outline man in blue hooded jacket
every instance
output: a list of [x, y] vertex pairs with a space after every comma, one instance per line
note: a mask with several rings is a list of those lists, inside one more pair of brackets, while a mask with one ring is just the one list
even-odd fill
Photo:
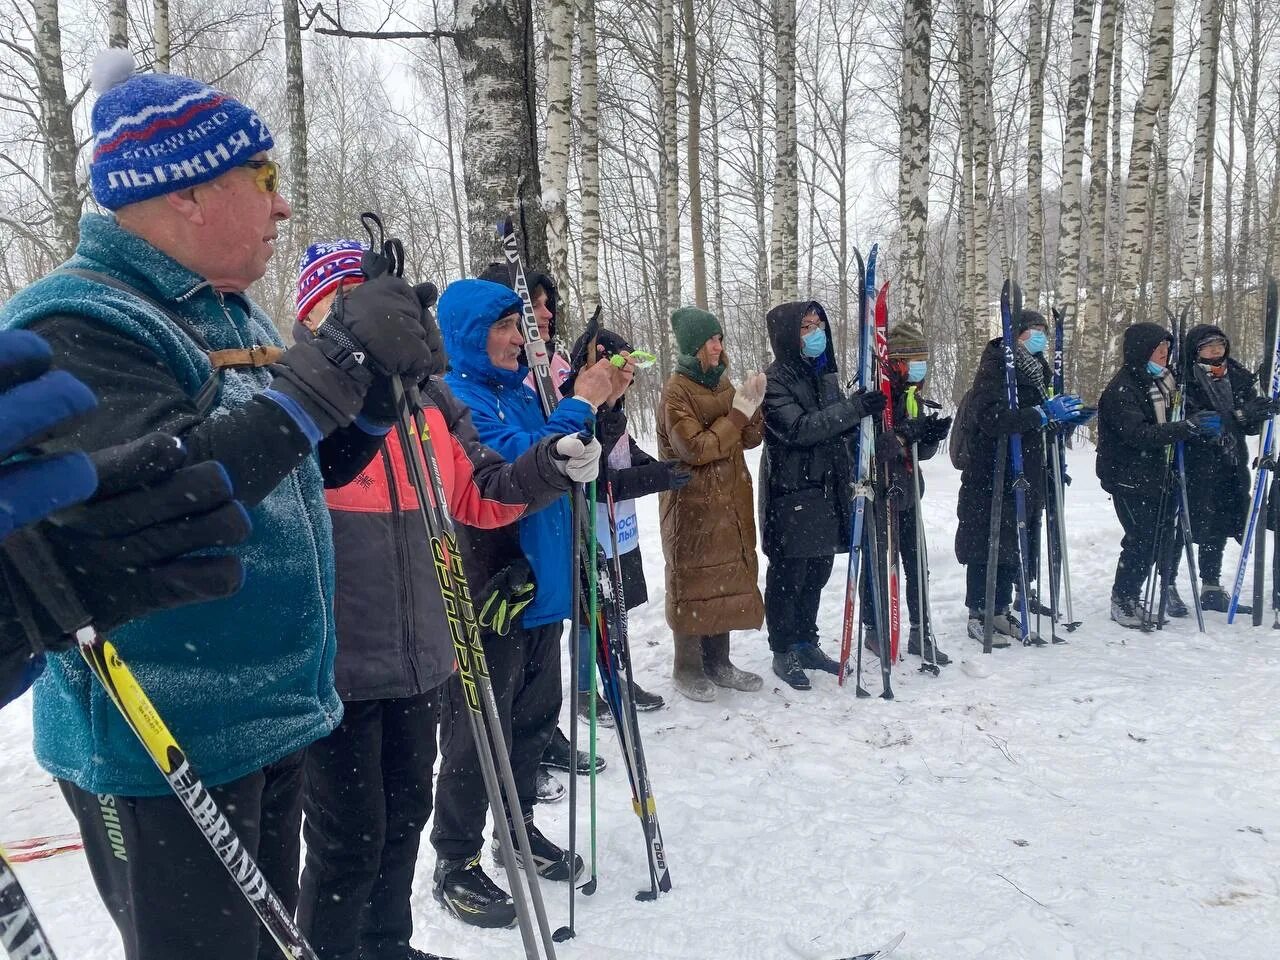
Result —
[[[467, 572], [473, 584], [526, 580], [531, 572], [537, 594], [505, 636], [482, 626], [482, 642], [508, 745], [521, 811], [507, 811], [526, 820], [537, 871], [545, 878], [572, 882], [582, 871], [581, 857], [569, 865], [565, 852], [539, 832], [532, 823], [538, 765], [557, 722], [561, 706], [560, 637], [572, 603], [570, 506], [567, 496], [509, 526], [487, 531], [463, 528], [461, 542]], [[439, 298], [438, 315], [452, 369], [444, 378], [456, 397], [468, 406], [480, 441], [512, 461], [545, 437], [592, 429], [596, 409], [615, 394], [625, 374], [608, 364], [598, 364], [578, 378], [574, 393], [545, 418], [537, 395], [523, 382], [528, 373], [520, 327], [521, 300], [513, 291], [495, 282], [472, 279], [453, 282]], [[433, 894], [456, 917], [476, 926], [505, 927], [515, 923], [515, 907], [509, 895], [490, 880], [480, 865], [487, 800], [460, 684], [456, 675], [449, 681], [440, 727], [441, 760], [431, 841], [438, 855]]]

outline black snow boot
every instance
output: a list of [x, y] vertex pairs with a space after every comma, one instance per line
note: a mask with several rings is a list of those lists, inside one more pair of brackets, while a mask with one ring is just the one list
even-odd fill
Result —
[[480, 865], [480, 857], [477, 853], [473, 858], [454, 860], [441, 859], [437, 861], [433, 881], [433, 896], [456, 918], [470, 925], [485, 928], [502, 928], [514, 926], [517, 917], [513, 899], [487, 876]]
[[1168, 617], [1175, 618], [1186, 618], [1189, 612], [1185, 603], [1179, 596], [1176, 585], [1170, 584], [1167, 589], [1165, 595], [1165, 612]]
[[908, 647], [908, 655], [922, 656], [923, 660], [942, 666], [949, 665], [952, 660], [938, 648], [932, 636], [926, 638], [923, 648], [923, 655], [920, 639], [920, 625], [912, 624], [910, 628]]
[[839, 663], [826, 654], [816, 642], [794, 644], [792, 651], [796, 654], [800, 667], [807, 670], [820, 670], [836, 676], [839, 672]]
[[565, 795], [567, 789], [543, 766], [539, 766], [536, 776], [536, 802], [543, 803], [560, 801]]
[[[1215, 583], [1206, 583], [1202, 586], [1201, 603], [1202, 610], [1225, 613], [1229, 611], [1230, 595], [1219, 585]], [[1252, 614], [1252, 606], [1240, 602], [1237, 606], [1237, 614]]]
[[[568, 863], [568, 853], [544, 836], [534, 824], [532, 817], [528, 817], [525, 822], [535, 869], [538, 875], [544, 879], [555, 881], [575, 881], [584, 873], [585, 866], [582, 857], [575, 855], [572, 875]], [[514, 824], [511, 828], [513, 840], [516, 844], [515, 859], [517, 866], [524, 868], [524, 862], [516, 835]], [[500, 844], [495, 836], [492, 846], [494, 857], [500, 857]]]
[[[597, 692], [596, 697], [596, 721], [598, 726], [612, 728], [615, 723], [611, 710], [607, 702]], [[578, 709], [579, 718], [586, 722], [590, 721], [590, 699], [584, 696], [580, 698]]]
[[772, 660], [772, 669], [777, 676], [794, 689], [799, 690], [810, 690], [811, 682], [800, 665], [798, 657], [794, 649], [781, 653], [774, 653]]
[[637, 712], [651, 712], [662, 708], [665, 704], [664, 698], [660, 695], [645, 690], [633, 682], [630, 686], [632, 698]]
[[[543, 755], [542, 766], [550, 769], [570, 772], [570, 747], [567, 737], [557, 728], [554, 732], [550, 742]], [[591, 772], [591, 767], [589, 754], [578, 750], [577, 757], [577, 772], [585, 776]], [[597, 754], [595, 769], [598, 774], [606, 768], [606, 760]]]

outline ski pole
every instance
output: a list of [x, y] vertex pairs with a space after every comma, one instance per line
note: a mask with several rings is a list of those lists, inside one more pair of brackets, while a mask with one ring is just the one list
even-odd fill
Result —
[[[21, 550], [10, 551], [9, 557], [64, 633], [74, 635], [80, 654], [189, 815], [200, 830], [284, 956], [290, 960], [318, 960], [315, 953], [235, 831], [112, 642], [99, 632], [43, 538], [28, 536]], [[23, 536], [22, 530], [10, 536]]]
[[985, 575], [983, 649], [984, 655], [992, 652], [994, 637], [995, 589], [1001, 547], [1008, 439], [1007, 435], [1001, 433], [996, 439], [994, 459], [987, 559]]
[[52, 946], [26, 896], [10, 863], [0, 850], [0, 946], [11, 960], [56, 960]]
[[[455, 530], [441, 476], [428, 419], [422, 410], [416, 384], [407, 391], [398, 377], [390, 381], [399, 418], [396, 427], [432, 550], [433, 562], [453, 640], [460, 682], [468, 707], [467, 712], [498, 837], [500, 854], [511, 888], [527, 960], [537, 960], [539, 955], [528, 904], [521, 894], [519, 872], [515, 862], [512, 827], [524, 862], [528, 901], [532, 903], [547, 960], [555, 959], [555, 952], [501, 722]], [[504, 810], [503, 791], [508, 801]]]
[[1202, 606], [1200, 596], [1200, 584], [1192, 540], [1190, 522], [1190, 514], [1186, 484], [1184, 444], [1180, 441], [1175, 446], [1176, 479], [1179, 495], [1179, 506], [1178, 513], [1189, 576], [1191, 593], [1199, 632], [1206, 632]]
[[[927, 545], [922, 516], [922, 497], [918, 441], [913, 438], [911, 446], [910, 463], [912, 478], [912, 494], [916, 549], [916, 586], [921, 664], [919, 670], [937, 676], [940, 672], [931, 633], [931, 614], [928, 601], [928, 568]], [[920, 414], [916, 386], [908, 385], [905, 395], [905, 412], [909, 420], [914, 420]], [[929, 652], [926, 657], [926, 643]]]

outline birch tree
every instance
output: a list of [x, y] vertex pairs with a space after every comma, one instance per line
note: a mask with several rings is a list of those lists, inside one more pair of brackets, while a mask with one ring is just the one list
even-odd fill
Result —
[[1067, 325], [1073, 330], [1076, 323], [1080, 280], [1079, 276], [1081, 255], [1083, 167], [1085, 136], [1090, 88], [1091, 39], [1095, 5], [1094, 0], [1074, 0], [1072, 23], [1071, 57], [1063, 148], [1063, 176], [1060, 195], [1056, 305], [1065, 312]]
[[[1179, 303], [1186, 304], [1192, 300], [1200, 250], [1200, 230], [1203, 206], [1208, 200], [1205, 189], [1207, 171], [1214, 161], [1213, 141], [1217, 86], [1219, 34], [1222, 12], [1220, 0], [1202, 0], [1200, 9], [1199, 80], [1192, 172], [1187, 194], [1182, 246]], [[1207, 260], [1202, 278], [1207, 297], [1212, 286], [1212, 262]], [[1211, 237], [1213, 224], [1205, 219], [1206, 233]], [[1205, 312], [1206, 321], [1212, 314]]]
[[771, 265], [771, 300], [775, 303], [793, 300], [798, 296], [798, 176], [796, 98], [796, 0], [774, 0], [775, 33], [775, 159], [770, 257]]
[[550, 275], [565, 300], [570, 289], [568, 259], [568, 180], [570, 153], [572, 102], [572, 61], [575, 13], [575, 0], [547, 0], [546, 164], [542, 182], [542, 203], [546, 218], [547, 243]]
[[899, 188], [898, 201], [901, 224], [901, 255], [903, 263], [897, 294], [900, 314], [916, 322], [924, 321], [926, 245], [928, 227], [930, 177], [932, 0], [907, 0], [903, 13], [903, 24]]
[[297, 248], [308, 242], [311, 235], [310, 224], [306, 100], [299, 8], [299, 0], [283, 0], [283, 14], [285, 58], [285, 95], [289, 135], [289, 193], [293, 214], [290, 227], [291, 235], [301, 240], [293, 245]]
[[693, 0], [682, 0], [682, 13], [685, 49], [685, 81], [688, 109], [686, 152], [686, 164], [689, 189], [690, 228], [695, 304], [702, 309], [707, 309], [706, 254], [703, 227], [703, 207], [701, 183], [701, 97], [697, 47], [698, 30]]
[[990, 300], [988, 291], [990, 199], [989, 185], [990, 167], [990, 145], [986, 120], [986, 96], [991, 84], [987, 53], [986, 0], [968, 0], [968, 7], [971, 67], [969, 82], [964, 93], [968, 100], [969, 122], [972, 128], [972, 199], [973, 247], [972, 302], [975, 313], [972, 346], [978, 352], [990, 335]]
[[1151, 22], [1148, 61], [1142, 92], [1135, 108], [1131, 141], [1129, 165], [1125, 191], [1123, 231], [1120, 250], [1121, 262], [1117, 296], [1125, 317], [1131, 320], [1138, 308], [1143, 268], [1144, 251], [1150, 236], [1148, 231], [1157, 118], [1167, 104], [1167, 92], [1171, 87], [1174, 0], [1155, 0]]
[[582, 231], [580, 284], [583, 318], [588, 318], [600, 302], [599, 271], [600, 243], [600, 202], [598, 48], [595, 0], [582, 0], [579, 16], [581, 141], [579, 149], [581, 170], [580, 177]]
[[668, 313], [682, 303], [679, 214], [679, 176], [677, 156], [677, 88], [675, 62], [674, 0], [657, 0], [659, 7], [659, 22], [661, 55], [660, 78], [660, 97], [661, 109], [659, 182], [662, 214], [660, 221], [664, 257], [662, 263], [666, 295], [662, 313]]
[[68, 99], [63, 71], [62, 35], [58, 0], [34, 0], [32, 7], [34, 16], [32, 64], [34, 68], [39, 99], [40, 124], [43, 142], [45, 167], [55, 246], [61, 257], [70, 256], [78, 240], [78, 226], [82, 208], [82, 198], [76, 178], [76, 161], [78, 150], [73, 122], [72, 106]]
[[1040, 304], [1044, 256], [1044, 225], [1042, 187], [1043, 174], [1044, 76], [1045, 69], [1044, 44], [1044, 16], [1042, 0], [1028, 0], [1028, 45], [1027, 50], [1029, 81], [1028, 155], [1026, 167], [1028, 234], [1025, 292], [1025, 302], [1033, 308]]
[[165, 73], [169, 71], [171, 56], [171, 36], [169, 0], [153, 0], [153, 25], [154, 71]]
[[108, 7], [108, 47], [126, 49], [128, 48], [128, 21], [127, 0], [109, 0]]

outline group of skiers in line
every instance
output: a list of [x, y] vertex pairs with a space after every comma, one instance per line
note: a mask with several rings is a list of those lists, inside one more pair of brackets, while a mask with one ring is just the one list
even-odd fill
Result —
[[[299, 264], [295, 343], [287, 348], [245, 290], [264, 274], [280, 221], [289, 217], [265, 124], [249, 107], [195, 80], [113, 64], [97, 71], [92, 190], [109, 215], [86, 214], [74, 258], [11, 299], [0, 320], [0, 574], [0, 704], [34, 682], [34, 750], [77, 818], [93, 879], [132, 960], [265, 960], [278, 950], [77, 651], [55, 611], [58, 590], [73, 592], [118, 648], [317, 953], [326, 960], [423, 960], [413, 946], [410, 896], [421, 836], [433, 812], [434, 896], [457, 918], [478, 926], [511, 926], [516, 906], [483, 868], [487, 798], [441, 593], [411, 480], [413, 450], [398, 443], [395, 378], [419, 386], [450, 512], [462, 526], [462, 549], [519, 800], [539, 875], [573, 883], [584, 866], [534, 826], [535, 803], [559, 793], [543, 767], [585, 768], [557, 728], [563, 699], [560, 638], [573, 610], [571, 486], [598, 479], [594, 521], [607, 552], [615, 541], [627, 607], [647, 602], [634, 499], [658, 494], [676, 691], [706, 702], [721, 688], [758, 691], [764, 681], [730, 661], [730, 632], [767, 626], [774, 674], [798, 691], [839, 663], [820, 648], [816, 607], [837, 555], [848, 551], [857, 427], [891, 407], [894, 426], [877, 437], [878, 493], [893, 509], [906, 568], [911, 652], [945, 665], [917, 606], [913, 501], [889, 492], [909, 488], [951, 425], [919, 401], [929, 350], [920, 328], [902, 321], [889, 328], [885, 391], [842, 391], [830, 318], [814, 300], [777, 305], [767, 316], [774, 363], [733, 383], [723, 329], [713, 313], [687, 306], [670, 317], [679, 356], [660, 398], [656, 458], [630, 437], [624, 403], [636, 369], [630, 346], [617, 332], [597, 330], [550, 363], [562, 399], [548, 415], [528, 382], [521, 297], [505, 264], [443, 290], [365, 271], [365, 246], [349, 239], [313, 243]], [[1188, 419], [1168, 424], [1170, 380], [1160, 366], [1167, 333], [1147, 324], [1126, 334], [1125, 364], [1101, 401], [1099, 470], [1127, 529], [1116, 594], [1124, 599], [1150, 543], [1149, 488], [1171, 439], [1190, 439], [1214, 510], [1222, 507], [1225, 482], [1248, 483], [1242, 436], [1271, 414], [1215, 327], [1187, 338], [1200, 380], [1188, 381]], [[1028, 311], [1018, 320], [1018, 412], [1009, 411], [994, 340], [975, 377], [973, 467], [963, 472], [957, 554], [971, 569], [985, 562], [995, 440], [1019, 430], [1033, 471], [1043, 430], [1088, 420], [1081, 402], [1046, 389], [1043, 318]], [[530, 274], [528, 300], [545, 340], [556, 341], [557, 291], [546, 275]], [[27, 559], [35, 549], [55, 557], [63, 584], [32, 577]], [[1007, 636], [1012, 575], [1002, 545], [996, 594]], [[757, 502], [744, 452], [764, 444]], [[756, 516], [769, 563], [763, 597], [758, 587]], [[864, 641], [879, 654], [872, 604], [863, 602]], [[984, 572], [969, 579], [970, 616], [982, 608]], [[657, 709], [663, 698], [633, 686], [637, 709]], [[1225, 519], [1201, 527], [1206, 538], [1233, 534]], [[1203, 539], [1202, 560], [1208, 582], [1214, 542]]]

